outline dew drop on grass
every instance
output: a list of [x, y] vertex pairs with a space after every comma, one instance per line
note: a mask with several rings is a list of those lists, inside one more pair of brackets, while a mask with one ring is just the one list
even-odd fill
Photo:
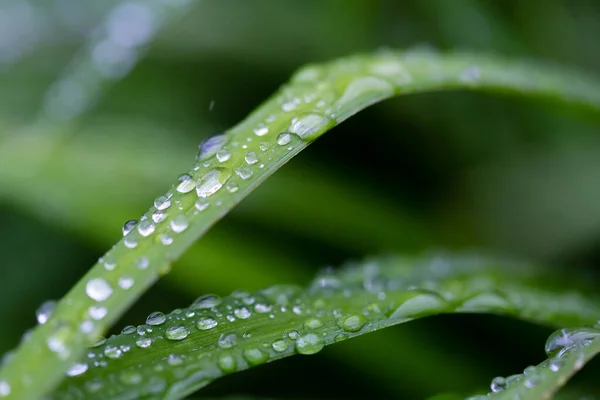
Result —
[[91, 318], [95, 320], [101, 320], [106, 316], [108, 311], [107, 311], [106, 307], [98, 306], [90, 306], [88, 309], [88, 313]]
[[160, 211], [166, 210], [170, 207], [171, 203], [170, 199], [166, 196], [160, 196], [155, 199], [154, 204], [155, 208]]
[[80, 375], [84, 373], [88, 370], [88, 364], [86, 363], [78, 363], [73, 365], [66, 371], [66, 375], [71, 377]]
[[192, 303], [191, 308], [194, 309], [206, 309], [215, 307], [221, 304], [223, 300], [219, 296], [211, 294], [207, 294], [199, 297]]
[[179, 184], [178, 182], [176, 189], [176, 190], [181, 193], [187, 193], [191, 191], [195, 188], [196, 184], [195, 182], [189, 174], [184, 174], [178, 177]]
[[234, 347], [237, 343], [237, 338], [236, 334], [232, 333], [228, 334], [223, 334], [219, 337], [218, 342], [219, 347], [226, 349]]
[[270, 147], [268, 142], [261, 142], [259, 145], [260, 150], [264, 152], [265, 151], [269, 149], [269, 147]]
[[293, 340], [295, 340], [299, 338], [299, 332], [295, 330], [293, 330], [288, 333], [288, 337]]
[[225, 148], [222, 148], [216, 153], [216, 157], [218, 161], [222, 163], [228, 161], [231, 157], [231, 152]]
[[11, 393], [11, 387], [9, 383], [5, 381], [0, 381], [0, 397], [6, 397], [10, 395]]
[[36, 318], [39, 324], [45, 324], [51, 317], [56, 307], [56, 302], [52, 300], [50, 300], [41, 304], [41, 305], [36, 311]]
[[123, 353], [121, 349], [115, 346], [107, 345], [104, 350], [104, 355], [109, 358], [114, 359], [116, 359], [121, 357]]
[[231, 193], [234, 193], [238, 191], [239, 187], [236, 182], [230, 182], [226, 185], [226, 189]]
[[138, 231], [142, 236], [146, 237], [152, 234], [155, 230], [155, 225], [149, 220], [143, 220], [145, 221], [140, 221], [138, 225], [137, 226]]
[[161, 312], [153, 312], [147, 317], [146, 322], [149, 326], [150, 325], [154, 326], [163, 324], [166, 320], [166, 316]]
[[237, 368], [237, 364], [236, 360], [231, 354], [227, 353], [222, 353], [224, 354], [221, 354], [218, 360], [218, 365], [221, 370], [225, 373], [231, 373], [235, 372]]
[[273, 342], [271, 347], [272, 347], [275, 352], [283, 352], [287, 350], [288, 348], [288, 342], [283, 339], [280, 339]]
[[172, 230], [176, 233], [180, 233], [186, 230], [189, 225], [189, 223], [187, 218], [184, 214], [180, 214], [176, 216], [170, 221], [170, 226]]
[[165, 212], [164, 212], [159, 211], [152, 214], [151, 218], [153, 222], [158, 224], [166, 219], [167, 215]]
[[307, 329], [315, 329], [319, 328], [323, 326], [323, 324], [320, 319], [314, 318], [308, 318], [304, 323], [304, 327]]
[[197, 158], [199, 161], [203, 161], [215, 155], [219, 150], [227, 141], [227, 136], [223, 134], [221, 135], [216, 135], [205, 140], [199, 145], [199, 152]]
[[551, 371], [556, 372], [557, 372], [563, 367], [564, 363], [560, 358], [554, 358], [550, 360], [549, 367]]
[[251, 151], [245, 155], [245, 160], [248, 165], [252, 165], [258, 162], [258, 158], [255, 152]]
[[107, 283], [105, 279], [101, 278], [91, 278], [86, 284], [86, 292], [89, 297], [93, 300], [100, 302], [105, 300], [109, 298], [113, 290], [111, 286]]
[[127, 385], [139, 385], [142, 381], [142, 376], [138, 373], [134, 371], [128, 370], [126, 370], [121, 372], [119, 378], [121, 382]]
[[125, 327], [124, 327], [121, 332], [123, 334], [128, 335], [133, 333], [136, 332], [136, 327], [132, 326], [133, 325], [129, 325]]
[[251, 312], [246, 307], [242, 307], [234, 310], [234, 314], [237, 318], [242, 319], [246, 319], [250, 317], [251, 316]]
[[165, 337], [170, 340], [182, 340], [186, 338], [189, 334], [190, 333], [188, 329], [184, 326], [182, 325], [173, 325], [167, 329], [165, 333]]
[[250, 178], [253, 174], [252, 170], [250, 168], [244, 167], [242, 167], [235, 170], [236, 174], [242, 179], [245, 180]]
[[342, 328], [344, 331], [351, 332], [357, 332], [361, 330], [367, 322], [367, 319], [363, 315], [357, 314], [352, 314], [354, 315], [349, 315], [341, 318], [338, 322], [338, 326]]
[[124, 244], [127, 248], [131, 249], [135, 248], [138, 244], [138, 239], [134, 236], [127, 236], [124, 240]]
[[152, 343], [152, 339], [150, 338], [145, 337], [141, 338], [140, 337], [137, 341], [136, 339], [136, 346], [140, 348], [148, 348]]
[[294, 118], [291, 123], [289, 127], [289, 131], [296, 134], [303, 140], [310, 140], [315, 138], [315, 133], [330, 123], [330, 120], [326, 117], [320, 114], [314, 113], [307, 113]]
[[211, 196], [219, 190], [220, 190], [231, 175], [231, 170], [224, 168], [215, 168], [207, 173], [200, 179], [196, 188], [197, 193], [198, 197], [202, 198], [206, 198]]
[[243, 358], [247, 361], [249, 365], [256, 365], [263, 364], [269, 358], [267, 354], [261, 350], [257, 348], [250, 348], [243, 351]]
[[118, 283], [118, 284], [120, 288], [125, 290], [129, 289], [134, 285], [134, 281], [133, 278], [127, 276], [123, 276], [119, 278]]
[[210, 317], [201, 317], [197, 322], [197, 328], [201, 330], [209, 330], [217, 326], [218, 322], [214, 319]]
[[478, 81], [480, 79], [481, 75], [479, 67], [475, 65], [471, 65], [461, 71], [459, 78], [461, 82], [466, 83], [474, 83]]
[[292, 137], [290, 133], [284, 132], [277, 136], [277, 141], [278, 145], [283, 146], [287, 145], [292, 142]]
[[545, 345], [545, 350], [548, 355], [553, 355], [556, 351], [560, 355], [565, 351], [575, 346], [582, 344], [582, 342], [600, 337], [600, 329], [589, 327], [584, 327], [586, 328], [564, 329], [556, 331], [549, 336]]
[[197, 210], [199, 211], [203, 211], [207, 208], [209, 207], [210, 203], [206, 202], [202, 199], [198, 199], [195, 203], [194, 205]]
[[500, 392], [506, 389], [507, 385], [506, 379], [503, 377], [495, 377], [491, 382], [490, 387], [493, 393], [494, 392]]
[[149, 260], [146, 256], [140, 256], [136, 261], [136, 263], [137, 267], [141, 270], [143, 270], [147, 269], [150, 263]]
[[131, 232], [135, 227], [137, 224], [137, 220], [129, 220], [123, 225], [122, 230], [123, 236], [125, 236]]
[[298, 353], [307, 355], [314, 354], [320, 351], [324, 346], [324, 342], [321, 337], [313, 333], [309, 333], [299, 337], [296, 341], [296, 349]]
[[261, 123], [261, 124], [258, 125], [254, 130], [255, 135], [260, 136], [258, 137], [263, 136], [269, 133], [269, 128], [265, 125]]
[[408, 318], [414, 318], [427, 315], [445, 310], [449, 307], [447, 302], [438, 293], [422, 290], [417, 292], [413, 297], [406, 300], [392, 312], [389, 318], [401, 320]]

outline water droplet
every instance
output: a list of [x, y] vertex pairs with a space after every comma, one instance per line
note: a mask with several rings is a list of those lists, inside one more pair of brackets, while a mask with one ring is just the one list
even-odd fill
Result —
[[111, 271], [115, 269], [116, 268], [116, 264], [115, 262], [111, 260], [111, 261], [106, 260], [103, 265], [104, 267], [107, 271]]
[[134, 371], [128, 370], [126, 370], [121, 372], [119, 377], [121, 382], [127, 385], [139, 385], [142, 381], [142, 376], [138, 373]]
[[354, 315], [349, 315], [342, 318], [338, 321], [338, 326], [344, 330], [348, 332], [356, 332], [360, 331], [367, 322], [367, 319], [363, 315], [358, 314]]
[[244, 307], [234, 310], [234, 314], [237, 318], [242, 319], [246, 319], [250, 317], [251, 315], [250, 311], [245, 307]]
[[291, 99], [282, 104], [282, 110], [285, 112], [289, 112], [295, 110], [297, 105], [296, 103], [296, 99]]
[[172, 244], [174, 240], [170, 235], [167, 234], [163, 234], [159, 236], [160, 243], [166, 246], [168, 246]]
[[136, 346], [140, 348], [145, 348], [149, 347], [152, 343], [152, 339], [150, 338], [139, 338], [136, 342]]
[[290, 124], [289, 131], [298, 135], [303, 140], [311, 140], [316, 138], [316, 133], [320, 130], [332, 123], [330, 119], [322, 115], [314, 113], [309, 113], [294, 118]]
[[288, 348], [288, 342], [283, 339], [281, 339], [273, 342], [272, 345], [273, 350], [277, 352], [283, 352], [287, 350]]
[[90, 306], [88, 309], [88, 313], [92, 319], [97, 320], [101, 320], [106, 316], [108, 311], [106, 307], [98, 306]]
[[125, 290], [129, 289], [134, 285], [134, 281], [133, 278], [126, 276], [121, 276], [123, 277], [119, 278], [118, 283], [119, 287]]
[[270, 146], [268, 142], [261, 142], [259, 146], [260, 150], [264, 152], [264, 151], [268, 150]]
[[218, 161], [222, 163], [227, 161], [231, 158], [231, 154], [226, 148], [222, 148], [216, 153], [216, 157]]
[[221, 354], [218, 360], [218, 364], [220, 369], [225, 373], [232, 373], [236, 371], [237, 367], [237, 363], [234, 357], [231, 355], [227, 353], [222, 353], [224, 354]]
[[84, 387], [87, 392], [90, 393], [95, 393], [102, 389], [103, 388], [103, 384], [101, 379], [99, 378], [93, 378], [95, 379], [88, 380], [84, 383]]
[[563, 367], [564, 363], [560, 358], [553, 358], [550, 360], [549, 367], [553, 372], [557, 372]]
[[124, 327], [121, 332], [123, 334], [131, 334], [135, 332], [136, 332], [136, 327], [131, 325], [127, 325], [129, 326]]
[[89, 320], [86, 320], [82, 322], [79, 327], [80, 332], [81, 332], [87, 335], [92, 333], [94, 331], [95, 327], [93, 321]]
[[136, 261], [136, 263], [137, 267], [141, 270], [143, 270], [147, 269], [150, 263], [148, 258], [145, 256], [140, 256]]
[[235, 170], [236, 174], [242, 179], [244, 180], [248, 179], [253, 175], [253, 171], [249, 168], [245, 167], [242, 167]]
[[153, 312], [147, 317], [146, 322], [149, 325], [154, 325], [152, 326], [160, 325], [166, 321], [166, 316], [161, 312]]
[[184, 214], [180, 214], [176, 216], [170, 221], [170, 226], [172, 230], [176, 233], [180, 233], [186, 230], [189, 225], [189, 223], [187, 218]]
[[71, 377], [80, 375], [84, 373], [88, 370], [88, 364], [84, 363], [78, 363], [73, 365], [66, 371], [66, 375]]
[[223, 334], [219, 337], [218, 341], [218, 345], [222, 348], [230, 348], [234, 347], [237, 343], [237, 338], [236, 334], [232, 333], [228, 334]]
[[549, 336], [545, 345], [545, 350], [548, 355], [551, 355], [557, 352], [561, 355], [567, 350], [580, 344], [584, 341], [600, 337], [600, 329], [588, 327], [583, 328], [569, 329], [563, 329], [556, 331]]
[[322, 339], [317, 335], [313, 333], [309, 333], [301, 336], [296, 340], [296, 349], [298, 353], [307, 355], [314, 354], [320, 351], [324, 347], [324, 343]]
[[214, 319], [209, 317], [203, 317], [198, 320], [197, 324], [197, 328], [201, 330], [209, 330], [217, 326], [218, 322]]
[[123, 225], [122, 230], [123, 236], [125, 236], [131, 232], [135, 227], [137, 224], [137, 220], [129, 220]]
[[491, 382], [490, 387], [493, 393], [494, 392], [500, 392], [506, 389], [507, 385], [506, 379], [503, 377], [495, 377]]
[[474, 83], [478, 81], [480, 79], [481, 75], [479, 67], [475, 66], [476, 65], [471, 65], [463, 70], [460, 74], [459, 78], [461, 82], [466, 83]]
[[205, 198], [209, 197], [221, 189], [224, 184], [229, 178], [231, 175], [231, 171], [227, 169], [223, 168], [215, 168], [203, 176], [200, 180], [196, 188], [197, 193], [199, 198]]
[[39, 324], [44, 324], [49, 320], [53, 313], [56, 307], [56, 302], [51, 300], [43, 303], [41, 305], [36, 311], [36, 318]]
[[209, 294], [198, 297], [190, 306], [193, 309], [206, 309], [216, 307], [222, 303], [222, 299], [218, 296], [212, 294]]
[[119, 358], [121, 357], [123, 353], [121, 349], [115, 346], [107, 345], [104, 350], [104, 355], [109, 358], [114, 359]]
[[407, 293], [408, 296], [414, 296], [404, 301], [402, 304], [393, 311], [389, 318], [392, 319], [404, 320], [410, 318], [415, 318], [440, 312], [448, 309], [448, 303], [437, 293], [423, 290], [419, 290], [415, 293]]
[[304, 323], [304, 327], [307, 329], [315, 329], [319, 328], [323, 326], [323, 324], [319, 319], [313, 318], [308, 318]]
[[258, 158], [255, 152], [251, 151], [245, 155], [245, 160], [248, 165], [252, 165], [258, 162]]
[[93, 300], [100, 302], [105, 300], [109, 298], [112, 293], [112, 287], [107, 283], [105, 279], [101, 278], [91, 278], [86, 284], [86, 292], [89, 297]]
[[243, 355], [243, 356], [250, 365], [256, 365], [263, 364], [268, 358], [268, 354], [257, 348], [252, 348], [244, 350]]
[[184, 326], [182, 325], [174, 325], [170, 327], [169, 327], [165, 333], [165, 337], [170, 340], [182, 340], [186, 338], [189, 334], [190, 333], [188, 329]]
[[227, 136], [223, 134], [221, 135], [217, 135], [209, 138], [203, 141], [199, 146], [199, 152], [197, 158], [200, 161], [207, 159], [215, 155], [227, 141]]
[[288, 337], [293, 340], [295, 340], [299, 338], [299, 332], [295, 330], [293, 330], [288, 333]]
[[169, 356], [167, 358], [167, 362], [169, 365], [174, 366], [181, 365], [183, 362], [183, 357], [179, 355], [175, 354], [169, 354]]
[[258, 303], [254, 306], [254, 310], [258, 313], [266, 313], [271, 311], [272, 310], [272, 306], [266, 304], [260, 303]]
[[292, 138], [291, 134], [290, 134], [286, 132], [282, 133], [277, 136], [277, 142], [280, 146], [284, 146], [289, 144], [292, 140]]
[[238, 191], [239, 187], [235, 182], [231, 182], [226, 185], [226, 189], [231, 193], [234, 193]]
[[151, 218], [154, 223], [159, 223], [165, 220], [167, 216], [168, 215], [164, 212], [160, 212], [160, 211], [152, 214]]
[[387, 81], [381, 78], [370, 76], [364, 76], [354, 80], [346, 86], [344, 93], [337, 101], [334, 106], [337, 116], [338, 123], [354, 114], [358, 110], [391, 96], [394, 92], [394, 87]]
[[142, 236], [146, 237], [152, 234], [155, 230], [155, 225], [149, 220], [143, 220], [145, 221], [140, 221], [138, 225], [137, 226], [138, 231]]
[[170, 207], [171, 203], [170, 199], [166, 196], [161, 196], [157, 198], [156, 198], [154, 202], [154, 205], [156, 209], [161, 211], [164, 210], [168, 209]]
[[265, 125], [261, 123], [254, 129], [254, 133], [258, 136], [263, 136], [269, 133], [269, 128]]
[[195, 203], [194, 205], [197, 210], [199, 211], [203, 211], [207, 208], [209, 207], [210, 203], [206, 202], [201, 199], [198, 199]]
[[0, 381], [0, 396], [5, 397], [9, 396], [11, 393], [11, 387], [9, 383], [5, 381]]
[[508, 300], [504, 294], [495, 291], [493, 292], [486, 292], [478, 294], [466, 300], [460, 307], [460, 311], [468, 311], [473, 312], [494, 310], [501, 311], [505, 311], [513, 308], [512, 304]]
[[178, 177], [178, 179], [179, 183], [176, 188], [177, 191], [181, 193], [187, 193], [194, 189], [196, 185], [194, 181], [190, 175], [188, 174], [184, 174]]

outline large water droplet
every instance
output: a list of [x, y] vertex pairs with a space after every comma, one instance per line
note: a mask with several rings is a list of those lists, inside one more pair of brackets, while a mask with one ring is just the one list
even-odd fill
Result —
[[491, 382], [490, 387], [493, 393], [494, 392], [500, 392], [506, 389], [507, 385], [506, 379], [503, 377], [495, 377]]
[[124, 240], [124, 245], [128, 248], [132, 249], [136, 247], [138, 244], [138, 239], [134, 236], [126, 236]]
[[49, 320], [53, 313], [56, 307], [56, 303], [57, 302], [50, 300], [43, 303], [42, 304], [36, 311], [36, 318], [39, 324], [44, 324]]
[[156, 198], [154, 202], [154, 205], [156, 209], [161, 211], [164, 210], [168, 209], [170, 207], [171, 203], [170, 199], [166, 196], [161, 196], [157, 198]]
[[210, 317], [203, 317], [198, 320], [197, 324], [197, 328], [201, 330], [209, 330], [217, 326], [218, 322], [214, 319]]
[[184, 214], [180, 214], [176, 216], [170, 221], [170, 226], [172, 230], [176, 233], [180, 233], [186, 230], [189, 225], [189, 223], [187, 218]]
[[585, 341], [597, 338], [600, 336], [600, 329], [589, 327], [583, 327], [585, 328], [563, 329], [556, 331], [549, 336], [545, 345], [545, 350], [548, 355], [558, 352], [560, 356], [565, 351], [573, 347], [581, 344]]
[[288, 348], [288, 342], [283, 339], [281, 339], [273, 342], [271, 347], [272, 347], [275, 352], [283, 352], [287, 350]]
[[137, 224], [137, 220], [129, 220], [123, 225], [122, 230], [123, 236], [125, 236], [131, 232], [135, 227]]
[[235, 372], [237, 368], [237, 364], [236, 360], [231, 354], [227, 353], [222, 353], [224, 354], [221, 354], [218, 360], [218, 364], [220, 369], [225, 373], [231, 373]]
[[304, 114], [294, 118], [289, 127], [289, 131], [298, 135], [304, 141], [315, 139], [317, 132], [331, 123], [330, 119], [324, 116], [316, 113], [311, 113], [307, 114]]
[[80, 375], [84, 373], [88, 370], [88, 364], [84, 363], [78, 363], [73, 365], [66, 371], [66, 375], [69, 376], [76, 376]]
[[363, 315], [358, 314], [354, 315], [349, 315], [341, 318], [338, 322], [338, 326], [344, 330], [348, 332], [356, 332], [360, 331], [365, 324], [366, 324], [367, 320]]
[[251, 315], [250, 311], [246, 307], [242, 307], [234, 310], [234, 314], [237, 318], [242, 319], [246, 319], [250, 317]]
[[206, 309], [215, 307], [221, 304], [223, 300], [219, 296], [211, 294], [207, 294], [199, 297], [192, 303], [190, 307], [194, 309]]
[[296, 349], [298, 353], [307, 355], [314, 354], [320, 351], [324, 346], [324, 341], [318, 335], [311, 333], [300, 336], [296, 341]]
[[107, 283], [105, 279], [101, 278], [91, 278], [86, 284], [86, 292], [89, 297], [93, 300], [101, 302], [109, 298], [113, 291], [111, 286]]
[[196, 184], [195, 182], [189, 174], [184, 174], [180, 176], [179, 175], [178, 180], [179, 182], [176, 188], [177, 191], [181, 193], [187, 193], [191, 191], [195, 188]]
[[131, 334], [135, 332], [136, 332], [136, 327], [131, 325], [128, 325], [122, 329], [121, 333], [126, 335]]
[[242, 167], [235, 170], [236, 174], [242, 179], [244, 180], [248, 179], [253, 175], [253, 171], [250, 168], [246, 167]]
[[184, 326], [182, 325], [174, 325], [170, 327], [169, 327], [165, 333], [165, 337], [170, 340], [182, 340], [186, 338], [189, 334], [190, 333], [188, 329]]
[[161, 312], [153, 312], [147, 317], [146, 322], [149, 325], [160, 325], [166, 321], [166, 316]]
[[119, 278], [118, 283], [118, 284], [120, 288], [125, 290], [129, 289], [134, 285], [134, 281], [133, 278], [127, 276], [123, 276]]
[[207, 173], [200, 179], [196, 188], [197, 193], [198, 197], [205, 198], [209, 197], [215, 193], [222, 188], [231, 175], [231, 170], [224, 168], [215, 168]]
[[338, 123], [354, 114], [358, 110], [391, 96], [395, 92], [393, 87], [387, 80], [372, 76], [365, 76], [356, 79], [347, 85], [343, 95], [337, 101], [334, 106], [336, 112]]
[[136, 346], [140, 348], [145, 348], [149, 347], [152, 343], [152, 339], [150, 338], [139, 338], [136, 342]]
[[415, 318], [440, 312], [448, 309], [449, 305], [438, 293], [419, 290], [416, 295], [409, 293], [408, 295], [413, 296], [405, 301], [393, 311], [389, 318], [392, 319], [404, 320], [408, 318]]
[[0, 396], [5, 397], [9, 396], [11, 393], [11, 387], [9, 383], [5, 381], [0, 381]]
[[323, 326], [323, 324], [320, 319], [314, 318], [308, 318], [304, 323], [304, 327], [307, 329], [315, 329], [319, 328]]
[[263, 364], [268, 358], [268, 354], [257, 348], [252, 348], [244, 350], [243, 354], [244, 360], [245, 358], [249, 365], [256, 365]]
[[292, 140], [292, 137], [290, 133], [284, 132], [277, 136], [277, 142], [280, 146], [284, 146], [289, 144]]
[[200, 161], [207, 159], [215, 155], [227, 141], [227, 136], [223, 134], [221, 135], [217, 135], [207, 139], [202, 142], [199, 146], [200, 151], [199, 152], [197, 158]]
[[245, 156], [245, 160], [248, 165], [252, 165], [258, 162], [258, 158], [255, 152], [251, 151], [252, 152], [248, 152]]
[[218, 341], [218, 345], [222, 348], [230, 348], [234, 347], [237, 343], [237, 338], [236, 334], [232, 333], [228, 334], [223, 334], [219, 337]]
[[216, 153], [216, 157], [218, 161], [222, 163], [228, 161], [231, 157], [231, 152], [225, 148], [222, 148]]
[[155, 225], [149, 220], [143, 220], [145, 221], [140, 221], [138, 225], [137, 224], [138, 231], [142, 236], [146, 237], [152, 234], [155, 230]]

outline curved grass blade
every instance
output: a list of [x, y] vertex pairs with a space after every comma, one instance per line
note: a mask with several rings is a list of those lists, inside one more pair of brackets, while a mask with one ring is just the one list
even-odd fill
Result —
[[[323, 271], [304, 291], [297, 286], [277, 285], [255, 293], [237, 291], [222, 299], [213, 295], [203, 296], [188, 308], [174, 311], [168, 315], [153, 312], [144, 325], [126, 327], [121, 334], [110, 338], [88, 351], [87, 357], [71, 368], [70, 376], [53, 396], [54, 399], [73, 398], [98, 399], [152, 397], [179, 399], [222, 376], [295, 354], [314, 354], [327, 345], [424, 316], [456, 312], [489, 312], [509, 315], [549, 325], [584, 324], [594, 321], [600, 310], [597, 300], [576, 294], [564, 281], [558, 290], [548, 280], [547, 270], [513, 262], [469, 256], [440, 256], [418, 258], [386, 257], [349, 265], [337, 272]], [[548, 290], [538, 288], [545, 280]]]
[[445, 55], [426, 53], [387, 53], [350, 57], [319, 66], [308, 66], [297, 72], [289, 83], [243, 121], [223, 135], [212, 138], [202, 144], [197, 163], [189, 173], [181, 176], [171, 190], [142, 217], [137, 225], [127, 224], [124, 230], [126, 234], [72, 289], [58, 304], [53, 317], [44, 324], [35, 328], [30, 338], [17, 349], [14, 355], [0, 371], [0, 381], [12, 397], [36, 399], [54, 387], [71, 364], [81, 357], [86, 346], [92, 343], [162, 274], [167, 272], [172, 261], [176, 259], [196, 240], [267, 177], [327, 130], [368, 106], [397, 94], [459, 88], [486, 90], [551, 98], [600, 112], [600, 86], [590, 78], [537, 64], [509, 62], [497, 58], [462, 54]]
[[558, 390], [578, 371], [589, 361], [600, 352], [600, 325], [569, 329], [562, 329], [555, 332], [548, 338], [545, 348], [549, 358], [538, 365], [525, 368], [522, 374], [494, 378], [491, 384], [492, 394], [471, 397], [472, 400], [486, 399], [505, 400], [519, 399], [524, 400], [541, 400], [552, 399]]

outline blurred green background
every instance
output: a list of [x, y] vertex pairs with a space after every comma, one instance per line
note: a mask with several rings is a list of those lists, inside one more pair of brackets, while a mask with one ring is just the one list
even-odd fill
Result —
[[[0, 0], [0, 254], [0, 354], [16, 346], [23, 331], [35, 325], [34, 311], [44, 300], [60, 298], [120, 236], [123, 222], [139, 217], [194, 160], [198, 142], [237, 123], [288, 78], [301, 65], [386, 47], [477, 51], [543, 60], [600, 74], [600, 3], [593, 0], [403, 0], [150, 0], [146, 1], [42, 0]], [[234, 289], [255, 290], [273, 283], [305, 283], [319, 268], [392, 250], [409, 255], [436, 248], [490, 250], [593, 272], [600, 260], [600, 117], [526, 99], [460, 92], [406, 96], [379, 104], [344, 122], [273, 176], [186, 253], [169, 274], [140, 300], [119, 325], [142, 322], [149, 312], [183, 307], [203, 293], [227, 294]], [[494, 376], [514, 374], [544, 358], [543, 344], [551, 329], [493, 316], [462, 315], [427, 318], [333, 346], [312, 357], [295, 357], [222, 379], [205, 389], [205, 395], [246, 394], [292, 398], [421, 398], [447, 390], [465, 394], [484, 389]], [[592, 377], [597, 366], [577, 378], [583, 386]]]

